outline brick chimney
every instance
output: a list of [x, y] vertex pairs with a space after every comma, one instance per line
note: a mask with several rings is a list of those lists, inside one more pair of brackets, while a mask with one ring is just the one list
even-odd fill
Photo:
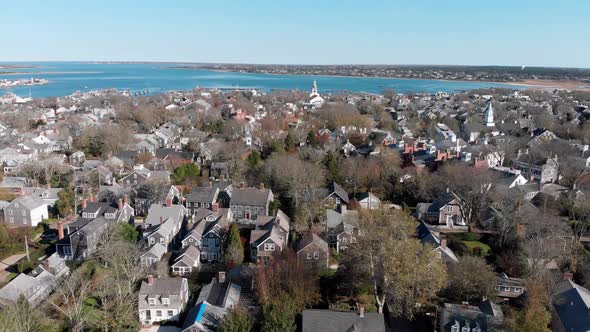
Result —
[[95, 196], [92, 192], [90, 195], [89, 201], [91, 202], [95, 202]]
[[172, 198], [167, 198], [166, 201], [166, 207], [171, 207], [172, 205]]
[[83, 199], [82, 200], [82, 209], [86, 209], [87, 207], [88, 200], [85, 198]]
[[265, 188], [265, 187], [264, 183], [260, 183], [259, 188], [260, 190], [264, 190]]
[[446, 249], [447, 247], [447, 240], [446, 235], [441, 235], [440, 238], [440, 244], [441, 248]]
[[160, 224], [161, 226], [164, 222], [163, 216], [160, 216]]
[[129, 197], [128, 195], [124, 195], [123, 198], [123, 203], [125, 204], [129, 204]]
[[149, 285], [153, 285], [153, 277], [152, 275], [148, 275], [147, 278], [147, 284]]
[[364, 304], [359, 304], [359, 316], [360, 318], [364, 318], [365, 316], [365, 308]]
[[244, 182], [240, 182], [239, 187], [240, 189], [244, 189], [245, 187], [245, 186]]
[[118, 208], [120, 211], [123, 207], [123, 199], [119, 198], [118, 201]]
[[212, 204], [212, 210], [213, 212], [217, 212], [219, 208], [219, 204], [216, 202]]
[[64, 234], [63, 221], [62, 223], [61, 221], [57, 223], [58, 229], [58, 240], [62, 240], [65, 236]]
[[567, 272], [563, 274], [563, 280], [572, 280], [573, 278], [573, 274], [569, 272]]
[[219, 178], [221, 180], [219, 181], [224, 181], [225, 179], [224, 175], [222, 173]]

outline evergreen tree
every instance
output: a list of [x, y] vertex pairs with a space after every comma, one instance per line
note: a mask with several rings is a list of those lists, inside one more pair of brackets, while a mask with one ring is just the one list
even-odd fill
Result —
[[58, 194], [58, 199], [56, 202], [56, 207], [59, 214], [63, 217], [67, 216], [72, 213], [74, 204], [74, 195], [73, 191], [71, 187], [67, 187], [62, 189]]
[[247, 159], [248, 165], [252, 168], [256, 167], [261, 161], [261, 157], [259, 153], [255, 150], [254, 150], [248, 155]]
[[324, 159], [324, 164], [326, 168], [328, 171], [328, 180], [331, 182], [342, 182], [340, 181], [341, 179], [340, 170], [337, 163], [337, 159], [335, 155], [332, 151], [328, 151]]
[[240, 232], [239, 234], [238, 224], [232, 223], [230, 227], [229, 232], [228, 238], [226, 244], [225, 258], [226, 264], [231, 266], [238, 265], [242, 264], [244, 257], [244, 248], [240, 238]]
[[317, 147], [320, 145], [320, 141], [314, 130], [310, 130], [307, 137], [307, 143], [311, 145], [313, 147]]
[[289, 131], [284, 141], [285, 147], [286, 150], [290, 152], [295, 150], [299, 143], [296, 138], [292, 131]]

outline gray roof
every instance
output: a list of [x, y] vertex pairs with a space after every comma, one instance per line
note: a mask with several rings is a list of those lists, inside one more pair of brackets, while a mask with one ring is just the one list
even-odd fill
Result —
[[169, 207], [165, 205], [159, 204], [152, 204], [149, 209], [147, 217], [145, 221], [145, 226], [155, 226], [160, 224], [160, 217], [164, 221], [168, 219], [173, 219], [175, 224], [178, 224], [182, 222], [186, 213], [186, 208], [181, 205], [173, 205]]
[[566, 331], [579, 332], [590, 331], [590, 291], [570, 280], [565, 280], [557, 285], [552, 300], [552, 304], [558, 317]]
[[187, 201], [191, 202], [214, 203], [217, 199], [219, 192], [219, 188], [215, 187], [195, 187], [188, 196]]
[[297, 252], [301, 251], [302, 250], [308, 246], [314, 244], [318, 247], [322, 249], [326, 252], [329, 252], [329, 248], [328, 243], [321, 238], [317, 235], [313, 233], [309, 234], [309, 233], [298, 242], [297, 247]]
[[273, 200], [273, 195], [270, 189], [246, 188], [238, 188], [233, 190], [230, 202], [231, 205], [237, 205], [260, 206], [267, 206], [268, 203]]
[[199, 331], [217, 331], [217, 327], [223, 319], [229, 308], [235, 307], [238, 303], [240, 296], [241, 290], [240, 286], [231, 282], [218, 283], [215, 277], [211, 282], [203, 287], [196, 302], [196, 306], [190, 310], [185, 321], [182, 331], [189, 331], [190, 327], [195, 326], [199, 328]]
[[46, 205], [46, 202], [42, 199], [36, 197], [30, 196], [20, 196], [12, 201], [10, 204], [11, 205], [18, 203], [19, 204], [30, 210], [34, 209], [41, 206]]
[[493, 331], [501, 327], [503, 320], [503, 313], [500, 307], [488, 299], [477, 306], [445, 303], [445, 304], [440, 317], [440, 331], [447, 332], [451, 331], [451, 327], [457, 323], [460, 327], [468, 326], [473, 329], [478, 324], [482, 332]]
[[[183, 305], [183, 299], [180, 298], [184, 287], [188, 287], [186, 278], [168, 278], [162, 279], [158, 278], [154, 278], [152, 283], [150, 286], [146, 281], [142, 281], [139, 293], [139, 309], [155, 308], [159, 305], [162, 305], [161, 298], [169, 298], [170, 304], [164, 306], [172, 308], [177, 308]], [[156, 297], [156, 306], [150, 306], [148, 300], [149, 297]]]
[[376, 313], [365, 313], [363, 318], [357, 312], [345, 312], [320, 309], [309, 309], [302, 312], [302, 332], [314, 332], [318, 331], [327, 332], [340, 332], [353, 331], [358, 332], [367, 331], [374, 332], [385, 331], [385, 322], [382, 314]]

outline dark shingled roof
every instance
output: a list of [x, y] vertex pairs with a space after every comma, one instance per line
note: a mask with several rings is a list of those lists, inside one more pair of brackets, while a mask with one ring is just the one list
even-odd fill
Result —
[[232, 205], [237, 205], [260, 206], [266, 206], [268, 202], [272, 201], [272, 193], [270, 189], [246, 188], [240, 188], [233, 190], [230, 203]]
[[570, 280], [564, 280], [556, 286], [555, 292], [553, 296], [552, 304], [559, 319], [566, 331], [581, 332], [590, 331], [590, 291]]
[[219, 189], [215, 187], [194, 187], [188, 197], [188, 201], [191, 202], [210, 203], [215, 201], [219, 193]]
[[327, 332], [337, 332], [350, 331], [361, 332], [365, 331], [376, 332], [385, 331], [385, 322], [382, 314], [374, 313], [367, 313], [361, 318], [359, 314], [355, 312], [344, 312], [318, 309], [303, 310], [302, 319], [302, 332], [314, 332], [318, 331]]

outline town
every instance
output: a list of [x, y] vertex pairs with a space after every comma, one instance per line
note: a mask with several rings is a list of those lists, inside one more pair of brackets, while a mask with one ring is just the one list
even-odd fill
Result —
[[33, 78], [29, 79], [21, 79], [13, 80], [1, 79], [0, 82], [0, 88], [6, 88], [18, 86], [26, 86], [41, 85], [45, 85], [49, 83], [49, 81], [45, 79]]
[[99, 90], [56, 98], [21, 98], [9, 93], [0, 98], [1, 223], [0, 228], [0, 321], [7, 331], [347, 331], [584, 331], [590, 328], [588, 301], [590, 282], [589, 230], [590, 222], [589, 92], [552, 89], [517, 90], [483, 89], [459, 93], [401, 94], [388, 90], [379, 95], [356, 93], [320, 94], [321, 81], [310, 81], [310, 91], [279, 91], [198, 89], [140, 96], [115, 90]]

